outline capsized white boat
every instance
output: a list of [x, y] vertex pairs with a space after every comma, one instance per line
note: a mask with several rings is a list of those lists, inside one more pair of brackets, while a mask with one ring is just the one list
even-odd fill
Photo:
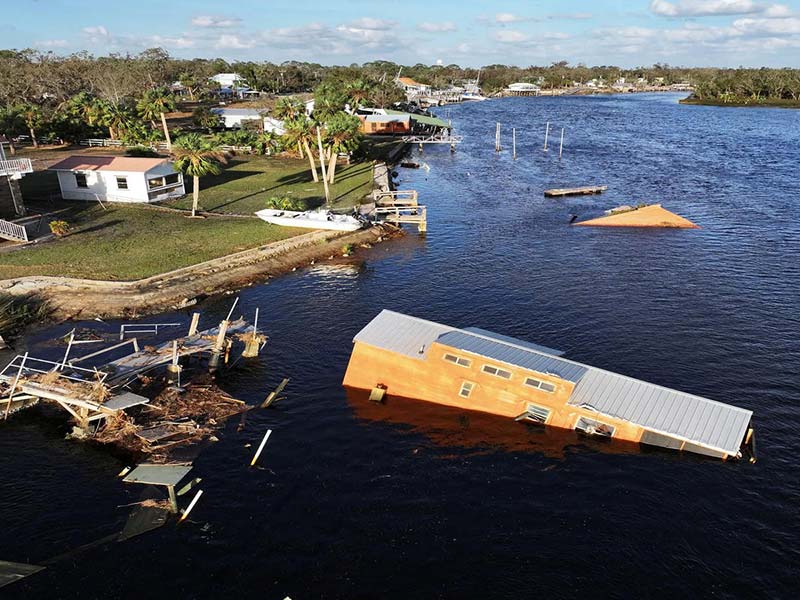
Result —
[[352, 216], [336, 214], [326, 210], [304, 211], [294, 211], [274, 209], [264, 209], [254, 213], [261, 219], [269, 223], [283, 226], [344, 231], [355, 231], [363, 226], [363, 222]]

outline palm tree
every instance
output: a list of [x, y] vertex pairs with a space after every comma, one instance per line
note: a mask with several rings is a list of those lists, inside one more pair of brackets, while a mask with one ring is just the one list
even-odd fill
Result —
[[198, 134], [188, 134], [178, 139], [172, 150], [175, 161], [172, 167], [177, 171], [193, 177], [193, 199], [191, 216], [195, 218], [198, 207], [199, 197], [199, 177], [210, 175], [219, 175], [222, 171], [222, 165], [227, 163], [227, 159], [224, 153], [218, 150], [215, 146]]
[[280, 152], [281, 146], [281, 136], [272, 131], [263, 131], [258, 137], [255, 142], [255, 148], [259, 154], [272, 154]]
[[298, 98], [292, 97], [282, 97], [277, 101], [272, 113], [276, 119], [285, 120], [290, 120], [305, 114], [305, 105]]
[[156, 116], [160, 116], [164, 132], [168, 150], [171, 149], [171, 140], [164, 113], [176, 111], [176, 102], [174, 96], [165, 88], [154, 88], [156, 89], [147, 90], [139, 101], [137, 107], [142, 117], [153, 122]]
[[358, 148], [361, 142], [360, 128], [361, 122], [359, 118], [353, 115], [349, 115], [343, 111], [335, 114], [325, 123], [326, 135], [329, 144], [330, 152], [330, 160], [328, 170], [328, 180], [332, 185], [335, 181], [336, 161], [339, 153], [346, 152], [350, 152]]
[[373, 92], [373, 85], [365, 79], [357, 79], [347, 84], [346, 88], [351, 106], [355, 109], [362, 105], [366, 101], [368, 100]]
[[310, 164], [313, 180], [318, 183], [319, 179], [310, 146], [316, 140], [312, 122], [304, 114], [284, 122], [285, 134], [288, 144], [293, 146], [297, 146], [302, 157], [304, 148]]

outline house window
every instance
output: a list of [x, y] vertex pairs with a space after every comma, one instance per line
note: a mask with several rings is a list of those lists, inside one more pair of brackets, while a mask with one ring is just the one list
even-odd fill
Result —
[[167, 175], [166, 175], [164, 179], [166, 185], [170, 185], [179, 183], [179, 177], [180, 177], [178, 173]]
[[160, 187], [163, 187], [165, 184], [165, 178], [163, 177], [159, 177], [157, 178], [149, 179], [148, 182], [149, 188], [152, 189]]
[[444, 355], [444, 360], [463, 367], [471, 367], [471, 360], [466, 358], [460, 357], [449, 353]]
[[523, 416], [524, 419], [535, 422], [545, 424], [549, 418], [550, 410], [544, 407], [533, 404], [527, 404], [526, 412]]
[[553, 393], [557, 387], [554, 384], [533, 378], [529, 377], [524, 380], [524, 385], [538, 389], [549, 393]]
[[474, 383], [468, 381], [464, 381], [459, 392], [459, 396], [465, 398], [469, 398], [474, 388]]
[[88, 188], [87, 178], [86, 174], [82, 173], [75, 173], [76, 185], [80, 188]]
[[511, 379], [512, 373], [506, 370], [490, 365], [483, 365], [482, 370], [483, 372], [505, 379]]
[[602, 437], [612, 437], [616, 427], [582, 416], [576, 421], [575, 429], [589, 435], [594, 435]]
[[117, 189], [123, 190], [127, 190], [128, 186], [127, 177], [116, 176], [116, 181]]

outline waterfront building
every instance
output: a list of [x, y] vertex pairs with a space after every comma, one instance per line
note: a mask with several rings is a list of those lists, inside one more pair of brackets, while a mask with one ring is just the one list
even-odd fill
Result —
[[76, 155], [65, 159], [48, 168], [57, 173], [61, 194], [64, 199], [71, 200], [102, 201], [128, 203], [147, 203], [160, 201], [185, 195], [185, 191], [182, 173], [174, 171], [171, 160], [163, 158], [149, 158], [110, 156], [88, 156]]
[[578, 431], [588, 435], [658, 446], [725, 459], [752, 456], [753, 433], [751, 411], [646, 382], [567, 359], [561, 351], [472, 327], [459, 329], [390, 311], [384, 310], [355, 336], [352, 353], [343, 383], [348, 387], [367, 390], [385, 390], [386, 395], [432, 402], [462, 409], [489, 413], [512, 419]]

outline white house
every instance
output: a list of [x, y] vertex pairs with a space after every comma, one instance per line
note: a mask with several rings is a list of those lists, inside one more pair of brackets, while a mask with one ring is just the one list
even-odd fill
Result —
[[284, 135], [286, 132], [284, 121], [271, 117], [265, 116], [263, 120], [264, 131], [272, 132], [278, 135]]
[[219, 84], [221, 88], [243, 88], [247, 87], [247, 81], [237, 73], [219, 73], [209, 78], [210, 80]]
[[185, 191], [182, 174], [174, 171], [172, 164], [167, 158], [144, 158], [113, 156], [90, 156], [74, 155], [53, 165], [49, 169], [57, 172], [62, 198], [70, 200], [102, 201], [134, 203], [147, 203], [160, 201], [184, 195]]
[[266, 110], [260, 110], [248, 108], [229, 108], [213, 108], [209, 111], [220, 117], [221, 121], [227, 129], [237, 128], [241, 128], [244, 121], [261, 121]]

